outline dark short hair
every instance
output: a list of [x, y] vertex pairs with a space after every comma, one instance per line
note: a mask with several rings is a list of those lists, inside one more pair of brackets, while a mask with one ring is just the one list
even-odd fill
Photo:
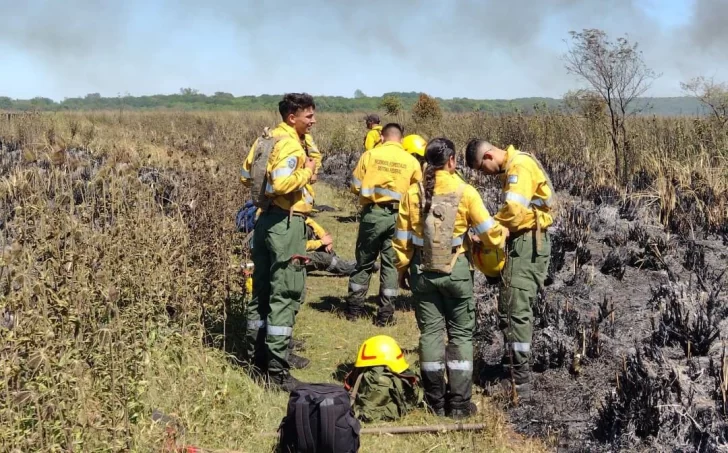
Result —
[[279, 103], [279, 111], [284, 121], [288, 115], [295, 114], [299, 111], [309, 108], [316, 108], [314, 100], [312, 96], [306, 93], [287, 93]]
[[387, 123], [382, 129], [381, 135], [389, 135], [393, 129], [395, 129], [399, 131], [400, 135], [404, 135], [404, 129], [400, 124], [396, 123]]
[[481, 145], [487, 141], [480, 139], [471, 139], [466, 146], [465, 156], [466, 164], [469, 168], [474, 169], [478, 167], [480, 163], [476, 161], [478, 156], [478, 151]]
[[367, 123], [379, 124], [380, 122], [380, 117], [376, 114], [369, 114], [364, 118]]

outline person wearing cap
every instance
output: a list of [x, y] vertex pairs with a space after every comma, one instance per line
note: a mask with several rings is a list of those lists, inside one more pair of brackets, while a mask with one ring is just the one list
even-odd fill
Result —
[[350, 276], [345, 316], [352, 321], [367, 314], [364, 305], [375, 261], [381, 256], [378, 308], [375, 324], [381, 327], [394, 322], [394, 307], [393, 300], [398, 294], [398, 275], [395, 265], [395, 254], [392, 246], [400, 198], [412, 184], [419, 182], [422, 178], [420, 163], [402, 148], [403, 127], [396, 123], [388, 123], [382, 130], [383, 144], [362, 154], [352, 175], [351, 191], [358, 196], [362, 208], [355, 253], [357, 264], [355, 272]]
[[365, 137], [365, 144], [364, 142], [365, 151], [368, 151], [372, 149], [381, 144], [381, 137], [382, 127], [380, 124], [380, 117], [376, 114], [369, 114], [364, 118], [368, 131]]
[[513, 146], [501, 149], [483, 140], [473, 139], [466, 146], [466, 163], [468, 167], [489, 175], [498, 175], [501, 180], [505, 201], [494, 217], [498, 223], [509, 230], [509, 238], [506, 244], [506, 260], [501, 276], [498, 306], [499, 328], [503, 333], [505, 347], [502, 360], [503, 374], [500, 383], [505, 394], [512, 394], [512, 383], [521, 397], [530, 391], [530, 361], [533, 330], [533, 314], [531, 304], [537, 297], [539, 289], [543, 287], [550, 261], [551, 245], [548, 229], [553, 223], [554, 190], [547, 173], [533, 155], [519, 151]]

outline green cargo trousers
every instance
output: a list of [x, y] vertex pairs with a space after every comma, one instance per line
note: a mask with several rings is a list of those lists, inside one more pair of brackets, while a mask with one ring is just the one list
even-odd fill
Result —
[[303, 301], [306, 273], [304, 264], [291, 262], [292, 255], [305, 255], [305, 225], [303, 217], [294, 215], [290, 219], [287, 213], [273, 211], [261, 214], [256, 223], [253, 238], [252, 259], [254, 264], [253, 279], [253, 295], [246, 309], [247, 326], [246, 335], [246, 346], [247, 359], [261, 368], [266, 367], [269, 373], [274, 374], [288, 370], [288, 348], [292, 334], [296, 315]]
[[533, 316], [532, 305], [535, 301], [539, 290], [543, 285], [547, 274], [551, 251], [550, 234], [542, 231], [540, 249], [537, 250], [536, 231], [526, 233], [507, 242], [507, 258], [502, 274], [498, 305], [499, 329], [503, 332], [505, 348], [502, 362], [508, 374], [512, 365], [517, 385], [528, 381], [529, 363], [533, 330]]
[[344, 259], [334, 253], [330, 253], [325, 251], [314, 251], [306, 253], [310, 260], [306, 267], [307, 272], [318, 271], [325, 271], [333, 274], [347, 276], [351, 275], [354, 271], [356, 267], [356, 262], [344, 260]]
[[[412, 293], [416, 302], [415, 313], [420, 333], [419, 347], [420, 351], [420, 364], [426, 403], [434, 410], [438, 410], [448, 405], [450, 409], [466, 409], [471, 401], [473, 377], [473, 344], [472, 339], [475, 326], [475, 306], [473, 296], [473, 278], [467, 258], [462, 255], [457, 259], [451, 274], [419, 271], [419, 252], [415, 252], [410, 268]], [[445, 345], [445, 335], [449, 341]], [[444, 378], [447, 372], [447, 384]]]
[[393, 299], [398, 295], [398, 273], [395, 266], [395, 254], [392, 244], [398, 211], [388, 207], [384, 207], [374, 204], [369, 204], [363, 208], [356, 245], [355, 256], [357, 264], [354, 272], [349, 279], [349, 289], [347, 302], [349, 311], [362, 311], [376, 259], [381, 254], [380, 285], [378, 301], [378, 315], [394, 314], [394, 308]]

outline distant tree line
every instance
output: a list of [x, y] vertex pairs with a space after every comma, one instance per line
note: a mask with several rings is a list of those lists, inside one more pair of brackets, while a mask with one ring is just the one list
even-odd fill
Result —
[[[276, 111], [281, 95], [237, 96], [224, 92], [217, 92], [211, 95], [203, 94], [192, 88], [182, 88], [178, 94], [161, 95], [104, 97], [97, 93], [90, 93], [83, 97], [67, 98], [58, 102], [48, 98], [38, 97], [31, 99], [16, 99], [0, 96], [0, 110], [33, 111], [106, 110], [161, 110], [165, 109], [182, 110], [227, 110], [250, 111]], [[420, 92], [396, 92], [386, 93], [382, 96], [368, 96], [357, 89], [353, 98], [338, 96], [316, 96], [317, 110], [329, 112], [371, 112], [410, 111], [419, 98]], [[444, 99], [436, 98], [442, 110], [448, 112], [512, 113], [518, 111], [526, 113], [546, 109], [561, 109], [565, 105], [562, 99], [532, 97], [532, 98], [484, 100], [461, 98]], [[642, 98], [638, 100], [651, 105], [650, 109], [645, 109], [642, 113], [662, 115], [695, 115], [704, 112], [699, 101], [691, 97], [676, 97], [672, 98]]]

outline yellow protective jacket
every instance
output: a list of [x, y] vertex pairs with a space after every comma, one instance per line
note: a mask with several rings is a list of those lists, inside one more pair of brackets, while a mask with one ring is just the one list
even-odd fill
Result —
[[[307, 138], [301, 139], [293, 128], [284, 123], [280, 123], [276, 128], [271, 131], [271, 136], [285, 136], [282, 140], [278, 141], [271, 152], [267, 165], [268, 182], [265, 193], [272, 198], [272, 204], [284, 210], [288, 211], [293, 203], [293, 211], [305, 214], [310, 213], [313, 207], [314, 200], [313, 190], [310, 183], [312, 172], [304, 167], [306, 159]], [[255, 148], [257, 144], [257, 140], [252, 146], [243, 164], [241, 175], [242, 182], [247, 185], [251, 184], [250, 171], [252, 166]], [[320, 161], [320, 153], [316, 152]], [[313, 144], [312, 138], [309, 143]]]
[[[455, 192], [461, 184], [466, 184], [458, 209], [453, 234], [453, 247], [457, 247], [460, 252], [467, 251], [465, 237], [470, 227], [486, 246], [494, 248], [502, 246], [505, 240], [504, 230], [488, 212], [479, 194], [475, 188], [468, 184], [456, 173], [451, 173], [446, 170], [438, 170], [435, 174], [434, 194], [437, 195]], [[395, 265], [400, 273], [404, 272], [411, 260], [416, 246], [424, 246], [424, 219], [421, 215], [420, 207], [421, 203], [419, 185], [415, 184], [410, 187], [401, 200], [393, 245], [396, 255]]]
[[305, 221], [306, 225], [312, 228], [313, 232], [317, 239], [307, 240], [306, 245], [306, 251], [314, 251], [318, 249], [323, 246], [322, 239], [327, 233], [325, 229], [317, 223], [310, 217], [307, 217]]
[[318, 173], [321, 167], [322, 161], [322, 156], [318, 148], [310, 134], [305, 134], [305, 144], [304, 149], [309, 157], [315, 160], [316, 164], [314, 174]]
[[365, 139], [365, 151], [368, 151], [378, 146], [381, 136], [381, 132], [384, 127], [377, 125], [370, 129], [367, 133]]
[[387, 142], [362, 154], [353, 172], [350, 190], [361, 197], [359, 199], [362, 206], [373, 203], [398, 202], [411, 185], [418, 182], [422, 179], [422, 173], [420, 165], [414, 157], [404, 150], [401, 144], [397, 142]]
[[553, 196], [547, 176], [541, 169], [538, 163], [529, 155], [516, 150], [513, 146], [509, 146], [506, 151], [506, 157], [501, 178], [504, 196], [504, 204], [495, 216], [496, 220], [512, 232], [536, 228], [535, 216], [538, 215], [538, 222], [543, 230], [553, 224], [553, 218], [551, 214], [550, 204]]

